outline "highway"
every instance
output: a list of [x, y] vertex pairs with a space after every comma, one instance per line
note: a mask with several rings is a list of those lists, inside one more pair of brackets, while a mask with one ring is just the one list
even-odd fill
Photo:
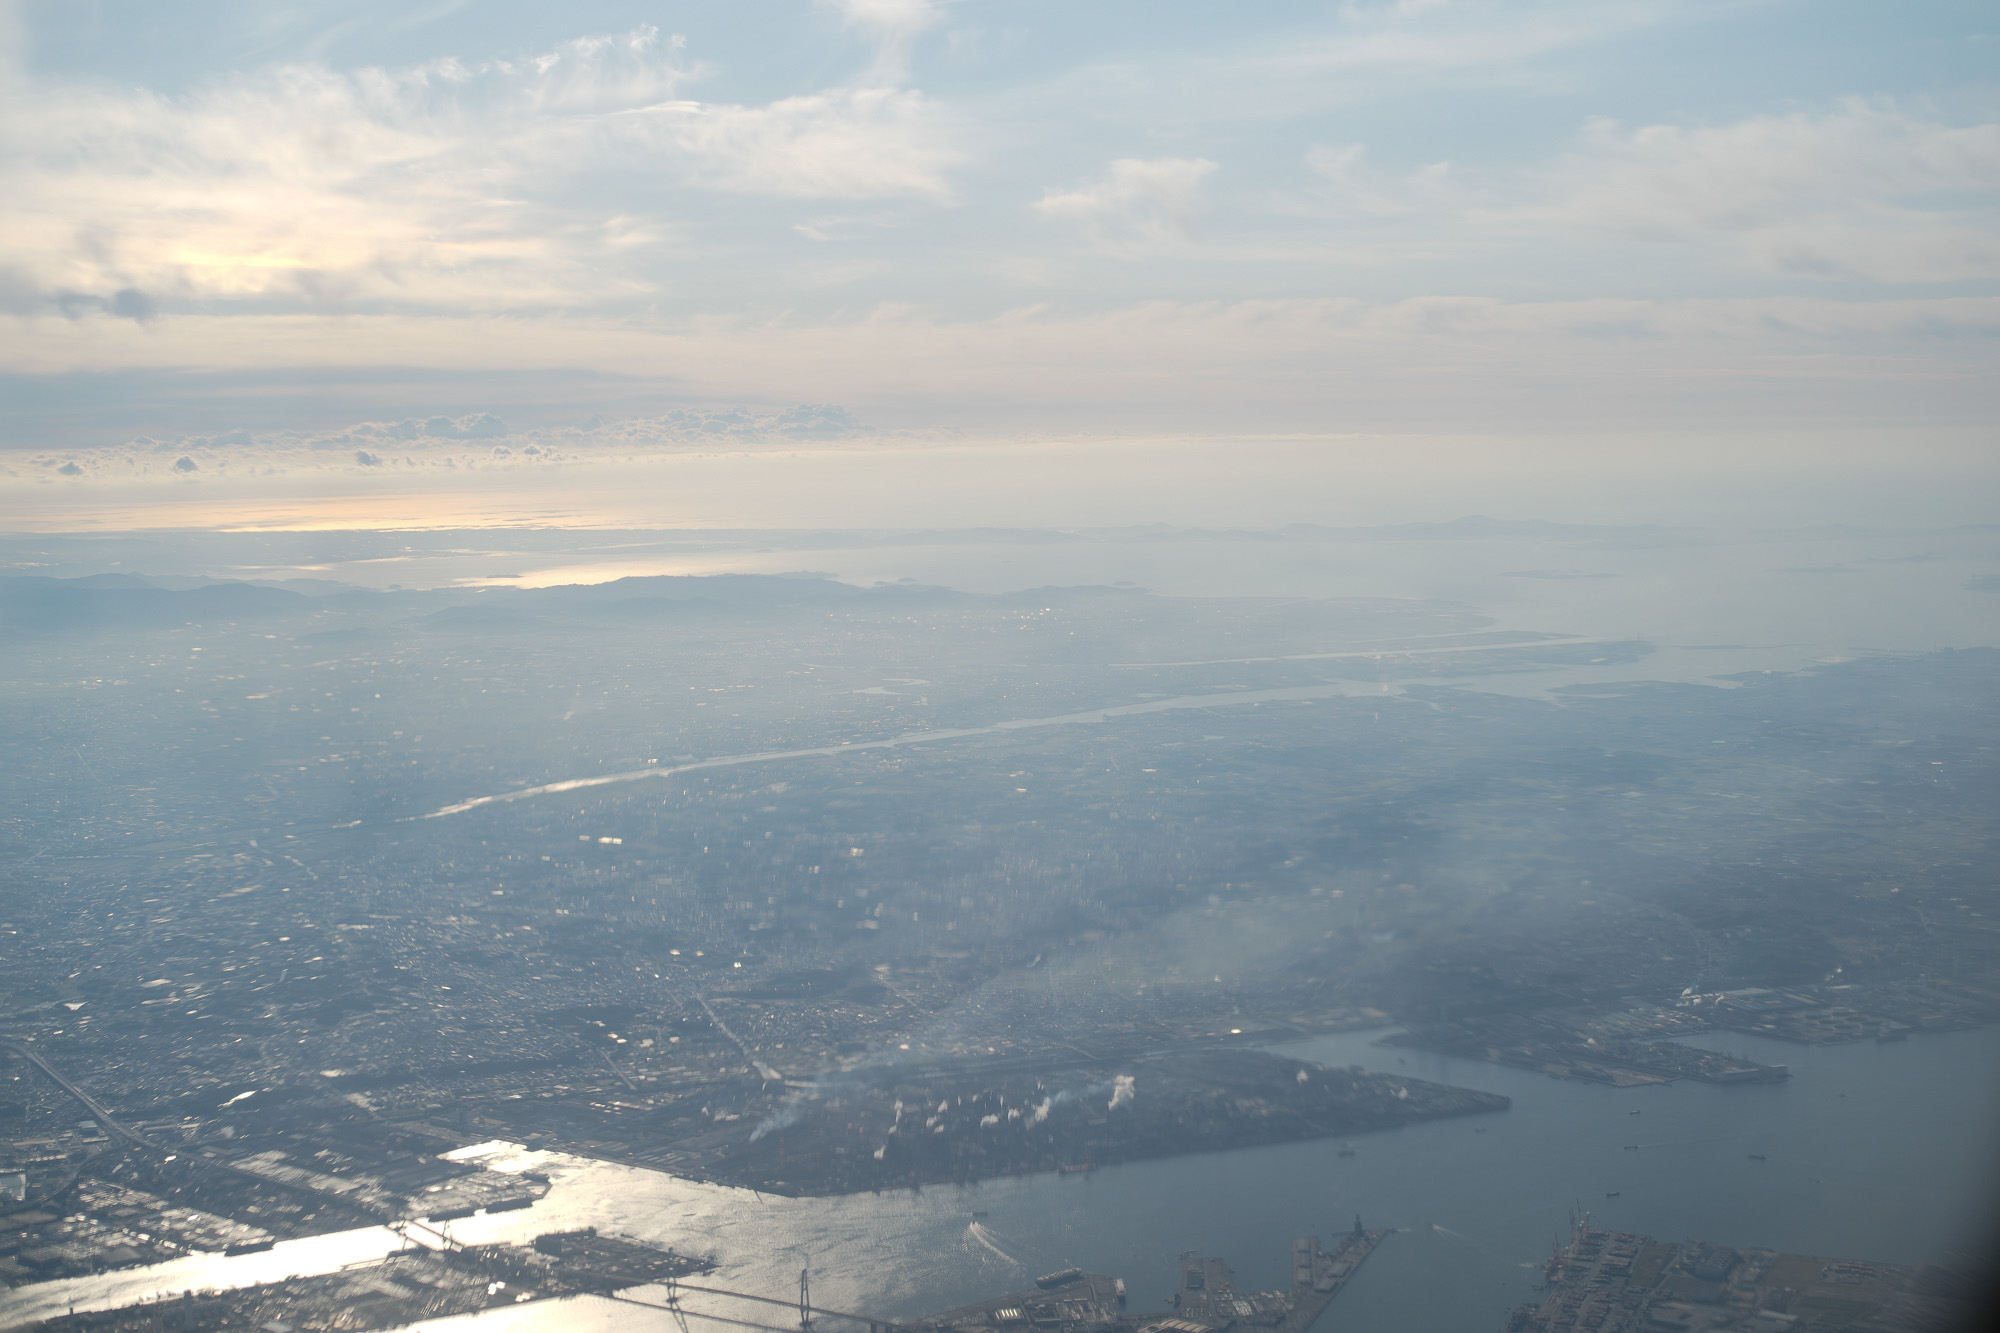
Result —
[[6, 1050], [33, 1065], [82, 1106], [109, 1137], [156, 1152], [162, 1150], [136, 1131], [122, 1124], [89, 1094], [65, 1077], [25, 1044], [0, 1038], [0, 1050]]

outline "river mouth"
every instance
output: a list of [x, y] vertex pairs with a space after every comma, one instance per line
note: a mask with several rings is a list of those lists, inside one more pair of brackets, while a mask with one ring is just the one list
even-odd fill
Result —
[[[1342, 1328], [1379, 1332], [1498, 1328], [1509, 1308], [1532, 1297], [1540, 1263], [1579, 1207], [1620, 1230], [1906, 1263], [1945, 1262], [1986, 1224], [1997, 1151], [1988, 1111], [2000, 1087], [2000, 1030], [1919, 1035], [1899, 1043], [1814, 1048], [1724, 1034], [1736, 1053], [1788, 1062], [1793, 1077], [1782, 1085], [1737, 1087], [1685, 1084], [1619, 1089], [1376, 1043], [1380, 1029], [1289, 1041], [1271, 1048], [1297, 1058], [1407, 1075], [1512, 1096], [1513, 1108], [1498, 1115], [1422, 1123], [1384, 1132], [1111, 1166], [1083, 1175], [1048, 1174], [942, 1188], [819, 1199], [786, 1199], [499, 1143], [484, 1146], [483, 1164], [500, 1171], [544, 1170], [552, 1189], [533, 1209], [461, 1219], [453, 1233], [465, 1242], [525, 1241], [542, 1232], [586, 1225], [717, 1257], [716, 1283], [742, 1290], [785, 1291], [808, 1266], [821, 1301], [906, 1318], [983, 1299], [1070, 1264], [1125, 1277], [1136, 1309], [1162, 1304], [1172, 1289], [1172, 1257], [1187, 1249], [1229, 1256], [1245, 1289], [1281, 1285], [1293, 1235], [1344, 1233], [1355, 1221], [1396, 1228], [1336, 1301]], [[389, 1231], [373, 1228], [282, 1243], [264, 1254], [199, 1259], [15, 1289], [0, 1298], [0, 1327], [18, 1327], [69, 1308], [107, 1308], [186, 1289], [243, 1285], [374, 1260], [398, 1243]], [[453, 1328], [655, 1327], [646, 1311], [587, 1301], [525, 1306], [454, 1322]]]

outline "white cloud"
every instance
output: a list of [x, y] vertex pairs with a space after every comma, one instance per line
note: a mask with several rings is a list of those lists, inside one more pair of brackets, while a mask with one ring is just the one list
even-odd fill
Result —
[[1376, 170], [1368, 160], [1365, 145], [1356, 144], [1338, 147], [1317, 146], [1307, 151], [1306, 165], [1332, 187], [1331, 200], [1337, 209], [1388, 218], [1463, 210], [1467, 201], [1448, 162], [1435, 163], [1394, 178]]
[[[817, 19], [755, 51], [728, 92], [670, 36], [649, 27], [568, 41], [530, 57], [343, 70], [312, 62], [221, 74], [173, 94], [31, 73], [0, 84], [0, 347], [20, 373], [382, 365], [563, 374], [576, 365], [698, 397], [853, 400], [866, 417], [958, 419], [958, 400], [1023, 414], [1194, 410], [1296, 423], [1397, 397], [1421, 415], [1568, 378], [1603, 399], [1672, 381], [1692, 398], [1747, 383], [1915, 383], [1991, 353], [1994, 313], [1983, 303], [1672, 303], [1611, 299], [1695, 284], [1715, 294], [1802, 291], [1795, 275], [1942, 283], [2000, 275], [2000, 126], [1910, 100], [1832, 101], [1719, 123], [1592, 122], [1552, 141], [1542, 83], [1525, 115], [1508, 80], [1579, 76], [1544, 59], [1717, 5], [1640, 0], [1364, 4], [1323, 11], [1300, 33], [1248, 21], [1133, 43], [1106, 24], [1087, 37], [1130, 62], [1092, 64], [1058, 18], [965, 65], [952, 99], [897, 83], [913, 43], [934, 39], [950, 10], [914, 0], [823, 0]], [[1412, 117], [1303, 117], [1283, 113], [1407, 91]], [[1249, 292], [1379, 297], [1368, 302], [1184, 300]], [[873, 60], [862, 74], [799, 87], [797, 69]], [[1621, 97], [1598, 69], [1589, 104], [1617, 110], [1645, 103]], [[1346, 143], [1367, 123], [1420, 149]], [[1306, 155], [1312, 190], [1296, 165], [1311, 133], [1336, 139]], [[1094, 263], [1076, 240], [1139, 262]], [[1227, 174], [1196, 147], [1229, 145]], [[962, 198], [1020, 206], [934, 210]]]
[[0, 223], [0, 302], [9, 307], [146, 314], [223, 303], [299, 302], [321, 309], [387, 304], [420, 309], [585, 308], [658, 288], [658, 251], [684, 233], [672, 216], [660, 217], [661, 191], [744, 193], [797, 198], [949, 198], [945, 174], [959, 159], [934, 108], [916, 91], [843, 89], [748, 106], [695, 101], [680, 95], [691, 76], [679, 41], [644, 26], [622, 35], [578, 38], [531, 58], [469, 66], [451, 58], [398, 70], [293, 65], [222, 79], [180, 96], [70, 83], [19, 88], [4, 127], [0, 184], [10, 203]]
[[1082, 223], [1100, 238], [1139, 239], [1157, 244], [1182, 238], [1185, 222], [1199, 201], [1202, 184], [1218, 167], [1206, 158], [1156, 158], [1113, 160], [1105, 179], [1073, 190], [1049, 190], [1033, 206], [1043, 216]]
[[1828, 112], [1755, 117], [1727, 125], [1700, 127], [1658, 125], [1630, 129], [1602, 120], [1587, 128], [1583, 147], [1553, 172], [1554, 199], [1529, 217], [1644, 239], [1724, 244], [1751, 267], [1782, 272], [1890, 281], [1948, 281], [2000, 275], [2000, 123], [1951, 124], [1890, 103], [1856, 99]]

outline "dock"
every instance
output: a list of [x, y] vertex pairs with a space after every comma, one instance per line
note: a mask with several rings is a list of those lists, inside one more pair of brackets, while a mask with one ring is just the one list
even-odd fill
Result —
[[1280, 1326], [1281, 1333], [1305, 1333], [1382, 1240], [1390, 1233], [1388, 1229], [1363, 1229], [1357, 1217], [1356, 1229], [1345, 1234], [1332, 1248], [1322, 1249], [1316, 1236], [1299, 1237], [1294, 1241], [1292, 1309]]
[[1306, 1333], [1388, 1231], [1362, 1229], [1357, 1218], [1356, 1228], [1325, 1249], [1316, 1235], [1294, 1240], [1292, 1280], [1287, 1290], [1255, 1292], [1237, 1290], [1235, 1272], [1226, 1260], [1189, 1251], [1181, 1254], [1171, 1313], [1127, 1313], [1124, 1281], [1070, 1267], [1036, 1279], [1035, 1287], [938, 1314], [903, 1328], [935, 1333], [1044, 1333], [1217, 1333], [1268, 1330], [1272, 1333]]

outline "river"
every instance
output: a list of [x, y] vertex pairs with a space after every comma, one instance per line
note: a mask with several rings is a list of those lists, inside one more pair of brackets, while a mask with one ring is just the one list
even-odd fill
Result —
[[[1372, 1033], [1322, 1037], [1278, 1047], [1287, 1054], [1504, 1092], [1514, 1100], [1507, 1112], [1354, 1137], [1350, 1157], [1332, 1140], [1131, 1164], [1080, 1176], [1047, 1176], [845, 1199], [795, 1201], [689, 1182], [633, 1168], [493, 1145], [480, 1154], [503, 1169], [538, 1165], [554, 1178], [552, 1194], [530, 1211], [458, 1223], [459, 1238], [474, 1242], [587, 1224], [717, 1256], [716, 1284], [783, 1297], [809, 1265], [816, 1302], [903, 1318], [1018, 1287], [1039, 1273], [1074, 1264], [1126, 1277], [1136, 1309], [1164, 1305], [1179, 1252], [1190, 1248], [1229, 1257], [1243, 1287], [1283, 1286], [1292, 1235], [1367, 1225], [1398, 1227], [1324, 1316], [1341, 1333], [1496, 1333], [1512, 1305], [1534, 1298], [1539, 1266], [1579, 1205], [1605, 1225], [1653, 1234], [1901, 1262], [1942, 1262], [1977, 1245], [1999, 1163], [1993, 1109], [2000, 1104], [2000, 1031], [1988, 1029], [1891, 1043], [1811, 1048], [1728, 1034], [1713, 1045], [1792, 1068], [1786, 1084], [1721, 1087], [1689, 1083], [1622, 1090], [1374, 1044]], [[16, 1290], [0, 1298], [0, 1327], [13, 1327], [69, 1307], [100, 1307], [190, 1287], [235, 1285], [367, 1259], [394, 1244], [388, 1233], [370, 1230], [283, 1244], [267, 1255], [199, 1259]], [[429, 1326], [468, 1330], [669, 1329], [669, 1317], [601, 1300], [534, 1304]]]
[[[427, 819], [448, 817], [494, 803], [509, 803], [603, 786], [672, 778], [685, 773], [752, 764], [776, 764], [791, 760], [831, 757], [906, 746], [935, 744], [1011, 731], [1106, 723], [1117, 718], [1171, 711], [1255, 706], [1267, 702], [1293, 702], [1362, 695], [1384, 695], [1414, 683], [1439, 683], [1441, 678], [1423, 677], [1394, 685], [1352, 681], [1305, 686], [1180, 696], [1049, 716], [1010, 719], [982, 726], [906, 733], [898, 736], [817, 747], [719, 756], [687, 763], [569, 779], [465, 799], [421, 816]], [[1504, 642], [1467, 647], [1317, 654], [1301, 660], [1352, 659], [1377, 662], [1441, 655], [1500, 652], [1543, 644]], [[1567, 684], [1578, 675], [1570, 668], [1525, 673], [1539, 681], [1548, 676]], [[1594, 642], [1563, 639], [1562, 647]]]

